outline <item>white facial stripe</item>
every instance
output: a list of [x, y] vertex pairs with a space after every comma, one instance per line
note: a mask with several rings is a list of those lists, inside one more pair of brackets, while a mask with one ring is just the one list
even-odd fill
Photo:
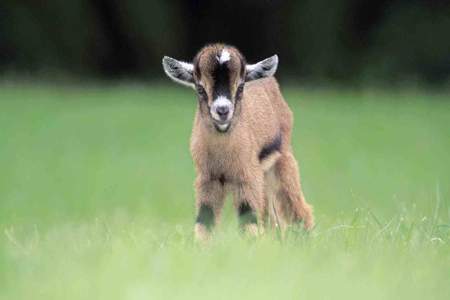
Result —
[[219, 96], [214, 100], [212, 105], [210, 109], [211, 116], [217, 121], [219, 121], [223, 122], [220, 117], [217, 113], [216, 111], [217, 107], [223, 106], [227, 106], [229, 109], [227, 120], [224, 121], [228, 122], [232, 117], [234, 112], [234, 108], [232, 102], [227, 98], [223, 96]]
[[222, 64], [230, 60], [230, 53], [225, 49], [223, 49], [219, 58], [218, 56], [217, 58], [220, 64]]

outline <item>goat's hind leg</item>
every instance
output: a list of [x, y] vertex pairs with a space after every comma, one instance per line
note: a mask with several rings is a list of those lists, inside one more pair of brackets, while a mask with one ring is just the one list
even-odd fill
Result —
[[306, 201], [301, 188], [300, 179], [297, 162], [291, 152], [284, 152], [277, 162], [276, 166], [276, 173], [279, 179], [280, 188], [278, 192], [278, 200], [283, 202], [282, 205], [284, 209], [283, 213], [286, 220], [293, 219], [296, 221], [302, 221], [303, 219], [305, 229], [309, 230], [314, 226], [314, 222], [312, 208]]
[[285, 218], [283, 212], [282, 201], [279, 201], [278, 192], [280, 189], [279, 180], [275, 172], [275, 166], [265, 173], [265, 187], [264, 192], [266, 208], [266, 221], [265, 225], [274, 230], [281, 230], [282, 233], [286, 227], [286, 223]]

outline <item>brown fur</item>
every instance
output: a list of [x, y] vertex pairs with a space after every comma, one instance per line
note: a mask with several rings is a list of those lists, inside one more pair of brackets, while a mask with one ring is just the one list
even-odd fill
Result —
[[[217, 62], [216, 58], [224, 47], [232, 54], [229, 63], [231, 92], [234, 95], [245, 74], [245, 60], [236, 48], [219, 44], [203, 48], [194, 60], [194, 81], [201, 83], [208, 95], [208, 102], [200, 101], [195, 117], [191, 139], [191, 151], [197, 174], [195, 186], [197, 213], [204, 207], [211, 208], [215, 217], [213, 222], [217, 223], [220, 218], [220, 214], [227, 193], [231, 192], [234, 197], [234, 205], [237, 210], [245, 210], [247, 205], [255, 212], [258, 227], [253, 223], [243, 224], [244, 229], [251, 233], [255, 234], [262, 229], [262, 225], [270, 218], [272, 224], [283, 228], [290, 223], [303, 220], [305, 229], [310, 230], [314, 225], [312, 207], [306, 202], [301, 189], [298, 166], [293, 154], [291, 144], [291, 134], [294, 116], [282, 96], [277, 81], [273, 76], [244, 83], [245, 87], [241, 99], [234, 99], [235, 113], [229, 130], [224, 134], [215, 130], [207, 108], [211, 103], [214, 80], [211, 76], [212, 68]], [[281, 135], [281, 145], [278, 151], [272, 152], [260, 162], [259, 155], [262, 149], [272, 142], [277, 135]], [[195, 230], [197, 238], [204, 239], [208, 237], [210, 232], [204, 224], [197, 222]]]
[[[218, 221], [227, 191], [233, 192], [235, 208], [239, 207], [241, 201], [248, 201], [249, 205], [255, 210], [260, 225], [263, 221], [268, 210], [273, 208], [268, 207], [269, 198], [275, 196], [277, 202], [275, 208], [278, 212], [273, 223], [284, 222], [279, 226], [297, 220], [304, 220], [305, 229], [311, 229], [314, 223], [311, 206], [306, 203], [301, 189], [297, 163], [292, 153], [291, 142], [291, 133], [293, 120], [292, 113], [282, 96], [275, 78], [271, 77], [246, 83], [241, 103], [240, 112], [235, 118], [232, 129], [227, 135], [215, 133], [201, 115], [200, 109], [196, 113], [191, 141], [191, 151], [198, 175], [195, 186], [197, 193], [197, 208], [204, 204], [211, 205]], [[282, 144], [279, 152], [274, 153], [261, 162], [258, 159], [258, 154], [262, 147], [270, 142], [281, 131]], [[209, 62], [201, 60], [205, 53], [216, 49], [207, 49], [199, 53], [200, 69], [203, 62], [206, 68]], [[207, 231], [200, 233], [201, 229], [197, 228], [196, 233], [202, 235]], [[273, 176], [272, 180], [268, 180], [268, 176]], [[234, 64], [235, 68], [239, 69], [238, 64]], [[223, 183], [218, 179], [223, 178]], [[196, 225], [201, 228], [201, 224]]]

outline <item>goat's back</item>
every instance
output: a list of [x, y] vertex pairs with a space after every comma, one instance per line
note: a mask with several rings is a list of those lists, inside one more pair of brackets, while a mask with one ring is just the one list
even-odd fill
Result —
[[273, 140], [277, 135], [281, 134], [284, 145], [289, 144], [293, 119], [292, 113], [282, 95], [275, 77], [269, 77], [249, 82], [246, 85], [242, 101], [241, 121], [245, 123], [249, 130], [253, 133], [257, 143], [261, 146]]

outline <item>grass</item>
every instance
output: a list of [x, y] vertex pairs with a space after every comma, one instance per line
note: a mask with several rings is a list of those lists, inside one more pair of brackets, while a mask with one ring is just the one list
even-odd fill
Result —
[[12, 84], [2, 83], [0, 91], [0, 299], [300, 299], [450, 299], [450, 176], [450, 108], [449, 95], [411, 91], [346, 91], [286, 89], [285, 94], [296, 117], [293, 144], [301, 169], [305, 194], [315, 208], [317, 228], [309, 235], [294, 227], [283, 242], [274, 233], [256, 240], [248, 240], [237, 233], [234, 213], [229, 205], [214, 239], [206, 248], [193, 243], [194, 197], [192, 183], [195, 176], [188, 148], [195, 103], [192, 91], [157, 85], [146, 87], [128, 84], [116, 86], [73, 86], [53, 87], [46, 85]]

